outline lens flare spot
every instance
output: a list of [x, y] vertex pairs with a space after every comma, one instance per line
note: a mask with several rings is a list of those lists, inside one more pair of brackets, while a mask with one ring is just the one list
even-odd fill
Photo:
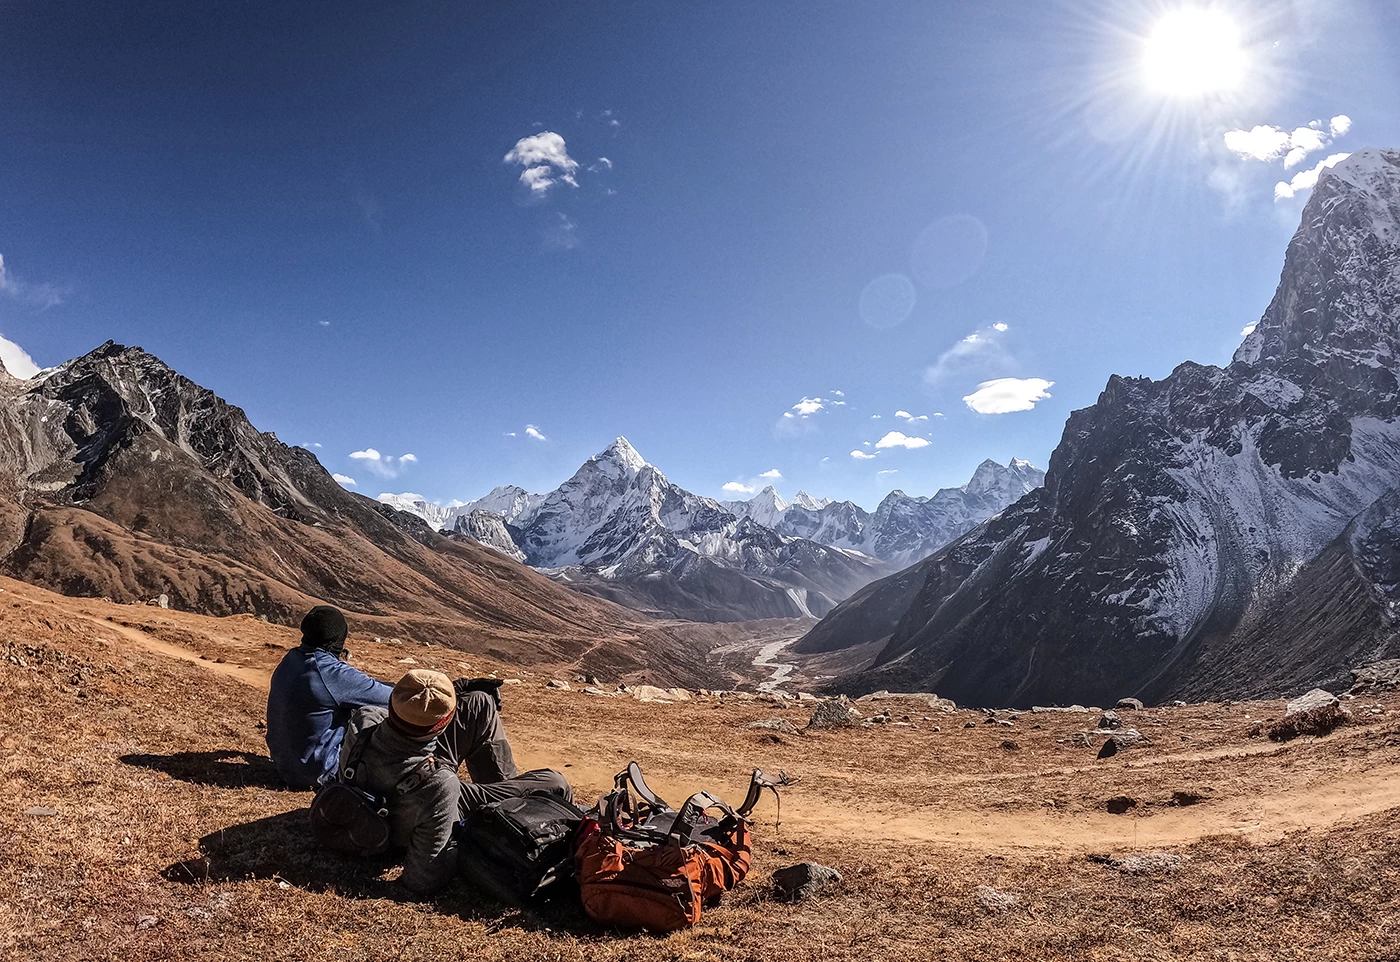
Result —
[[880, 276], [868, 283], [862, 292], [859, 301], [859, 310], [862, 320], [868, 325], [878, 328], [891, 328], [903, 322], [912, 311], [916, 300], [916, 290], [913, 283], [905, 275], [893, 273]]

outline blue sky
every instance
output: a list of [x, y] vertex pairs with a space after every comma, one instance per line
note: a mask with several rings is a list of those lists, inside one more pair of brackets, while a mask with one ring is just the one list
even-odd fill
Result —
[[435, 500], [474, 498], [500, 482], [547, 491], [620, 433], [682, 486], [715, 497], [777, 469], [777, 487], [875, 504], [890, 487], [921, 494], [964, 481], [982, 458], [1026, 457], [1044, 466], [1071, 410], [1093, 403], [1109, 374], [1162, 376], [1183, 359], [1222, 363], [1267, 304], [1307, 189], [1275, 191], [1334, 155], [1368, 146], [1400, 146], [1400, 5], [1379, 2], [903, 3], [514, 4], [254, 3], [60, 4], [9, 1], [0, 18], [0, 333], [49, 366], [111, 340], [140, 345], [246, 410], [256, 425], [313, 451], [361, 492], [415, 491]]

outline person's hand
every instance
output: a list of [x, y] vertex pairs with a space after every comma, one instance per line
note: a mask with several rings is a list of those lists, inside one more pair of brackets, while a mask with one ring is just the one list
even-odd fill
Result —
[[454, 690], [459, 698], [470, 692], [481, 691], [487, 693], [492, 699], [497, 710], [501, 709], [502, 705], [500, 690], [504, 683], [502, 679], [492, 678], [462, 678], [454, 682]]

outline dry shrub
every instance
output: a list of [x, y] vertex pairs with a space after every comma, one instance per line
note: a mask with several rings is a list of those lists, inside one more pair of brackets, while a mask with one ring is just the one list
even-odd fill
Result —
[[1350, 720], [1350, 713], [1339, 705], [1334, 704], [1295, 713], [1275, 722], [1268, 727], [1268, 737], [1274, 742], [1284, 742], [1303, 735], [1321, 736], [1329, 733]]

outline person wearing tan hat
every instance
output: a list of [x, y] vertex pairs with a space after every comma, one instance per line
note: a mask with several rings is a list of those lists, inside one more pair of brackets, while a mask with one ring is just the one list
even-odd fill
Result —
[[[457, 871], [456, 842], [452, 839], [452, 825], [486, 802], [536, 793], [549, 793], [570, 802], [573, 792], [561, 773], [547, 769], [519, 773], [498, 710], [499, 696], [485, 680], [459, 680], [455, 684], [440, 672], [414, 668], [394, 685], [387, 708], [368, 706], [354, 712], [341, 752], [342, 777], [368, 792], [386, 799], [392, 845], [406, 849], [401, 883], [416, 894], [427, 895], [449, 883]], [[457, 771], [465, 763], [471, 782], [463, 782]]]

